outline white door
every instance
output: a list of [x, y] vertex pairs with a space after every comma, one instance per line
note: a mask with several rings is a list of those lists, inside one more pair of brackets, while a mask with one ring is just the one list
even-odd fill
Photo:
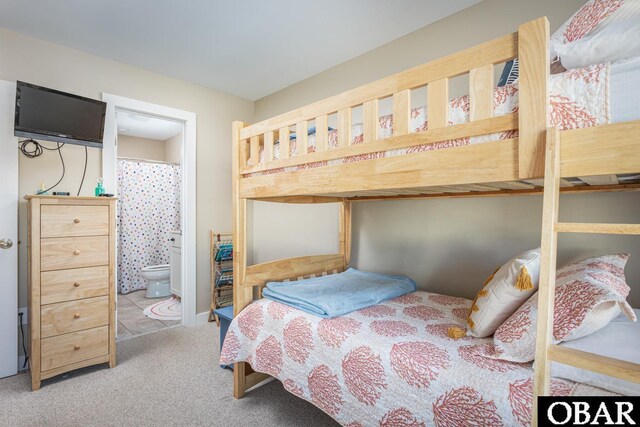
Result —
[[0, 239], [0, 378], [16, 374], [18, 366], [17, 342], [18, 296], [18, 280], [17, 276], [18, 264], [18, 155], [17, 139], [13, 136], [16, 83], [0, 81], [0, 184]]

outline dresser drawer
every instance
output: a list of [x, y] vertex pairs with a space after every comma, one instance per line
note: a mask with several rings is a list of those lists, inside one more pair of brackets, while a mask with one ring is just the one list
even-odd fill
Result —
[[49, 304], [86, 298], [108, 295], [109, 291], [109, 268], [106, 264], [105, 266], [91, 267], [63, 270], [57, 270], [42, 272], [40, 281], [41, 293], [41, 305]]
[[41, 239], [40, 251], [41, 253], [41, 270], [44, 271], [104, 265], [108, 265], [109, 261], [109, 236], [91, 236], [89, 237], [77, 237], [51, 238]]
[[68, 365], [107, 354], [109, 353], [109, 326], [102, 326], [97, 328], [46, 338], [41, 340], [41, 370], [45, 371]]
[[45, 338], [71, 332], [79, 331], [109, 324], [109, 296], [99, 297], [47, 305], [41, 308], [41, 337]]
[[104, 235], [109, 235], [109, 206], [73, 206], [51, 205], [43, 205], [41, 208], [41, 238]]

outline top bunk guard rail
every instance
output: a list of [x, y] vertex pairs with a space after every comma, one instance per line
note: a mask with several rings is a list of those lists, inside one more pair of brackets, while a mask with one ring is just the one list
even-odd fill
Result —
[[[473, 69], [478, 70], [476, 74], [480, 76], [487, 66], [511, 60], [518, 55], [518, 33], [512, 33], [507, 35], [410, 69], [342, 93], [306, 106], [251, 125], [243, 129], [240, 134], [240, 139], [247, 139], [277, 130], [284, 126], [292, 126], [307, 120], [312, 120], [319, 116], [330, 114], [388, 96], [397, 93], [401, 96], [406, 96], [403, 91], [417, 88], [429, 83], [434, 83], [444, 89], [443, 80], [464, 74]], [[489, 75], [493, 81], [493, 69]]]
[[[519, 130], [519, 138], [499, 142], [500, 146], [487, 142], [485, 149], [475, 145], [440, 151], [455, 150], [458, 157], [466, 156], [474, 162], [480, 161], [477, 171], [502, 160], [504, 167], [492, 173], [468, 174], [470, 182], [487, 182], [537, 178], [543, 176], [544, 133], [548, 122], [547, 83], [549, 71], [548, 47], [549, 25], [545, 17], [521, 25], [516, 33], [509, 34], [462, 51], [252, 125], [240, 126], [234, 137], [237, 145], [240, 198], [316, 195], [330, 194], [325, 187], [307, 188], [294, 184], [287, 190], [278, 187], [282, 176], [245, 176], [253, 173], [414, 146], [429, 143], [478, 136], [513, 130]], [[494, 65], [519, 57], [519, 112], [493, 118]], [[397, 157], [365, 161], [369, 169], [377, 174], [386, 168], [387, 172], [397, 172], [391, 181], [397, 181], [400, 174], [429, 169], [446, 167], [447, 154], [431, 152], [402, 156], [414, 158], [404, 166]], [[469, 73], [469, 122], [455, 125], [449, 123], [449, 79]], [[427, 86], [426, 98], [428, 130], [412, 133], [409, 125], [411, 113], [411, 90]], [[393, 136], [383, 139], [378, 136], [379, 100], [392, 97]], [[362, 108], [363, 143], [352, 145], [351, 124], [353, 108]], [[337, 185], [344, 192], [394, 188], [393, 182], [373, 182], [367, 188], [364, 182], [355, 182], [350, 186]], [[453, 162], [447, 177], [439, 180], [415, 180], [415, 187], [451, 182], [453, 173], [468, 165]], [[329, 115], [337, 114], [337, 148], [330, 147], [327, 140]], [[308, 154], [308, 128], [311, 121], [316, 123], [316, 151]], [[290, 134], [293, 128], [296, 133], [296, 152], [289, 156]], [[344, 175], [340, 165], [318, 169], [331, 169], [333, 174]], [[274, 159], [276, 141], [280, 143], [280, 158]], [[411, 186], [400, 177], [398, 188]], [[297, 171], [284, 174], [296, 181]], [[427, 153], [432, 162], [416, 158]], [[326, 171], [317, 171], [319, 179]], [[447, 171], [438, 170], [444, 177]]]

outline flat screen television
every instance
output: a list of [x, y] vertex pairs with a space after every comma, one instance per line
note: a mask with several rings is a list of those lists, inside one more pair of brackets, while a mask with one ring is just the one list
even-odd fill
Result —
[[96, 100], [52, 89], [17, 81], [14, 136], [102, 148], [106, 109], [106, 103]]

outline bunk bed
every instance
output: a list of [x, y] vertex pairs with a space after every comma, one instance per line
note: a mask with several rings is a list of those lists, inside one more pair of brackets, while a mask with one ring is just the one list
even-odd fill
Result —
[[[549, 23], [545, 17], [521, 25], [516, 32], [255, 124], [233, 123], [234, 312], [236, 316], [249, 306], [251, 310], [268, 311], [266, 300], [254, 302], [267, 282], [343, 272], [349, 265], [351, 246], [351, 207], [353, 202], [384, 199], [446, 197], [479, 197], [544, 193], [544, 209], [536, 366], [532, 383], [521, 389], [534, 414], [525, 420], [536, 424], [536, 396], [550, 394], [549, 361], [564, 363], [640, 382], [639, 365], [563, 349], [551, 343], [557, 232], [625, 233], [640, 234], [639, 225], [567, 224], [557, 223], [559, 192], [632, 191], [640, 189], [637, 174], [640, 170], [640, 121], [580, 124], [550, 127], [549, 81]], [[248, 199], [284, 203], [339, 203], [340, 253], [286, 259], [247, 266], [246, 216]], [[494, 66], [518, 57], [519, 71], [517, 108], [496, 115], [494, 84]], [[234, 365], [234, 397], [241, 398], [248, 389], [268, 378], [267, 372], [283, 380], [287, 389], [297, 395], [300, 390], [263, 366], [258, 373], [248, 357]], [[468, 74], [469, 92], [464, 108], [469, 121], [452, 120], [449, 79]], [[443, 314], [443, 323], [457, 323], [454, 308], [464, 309], [471, 302], [459, 299], [448, 312], [446, 297], [417, 292], [416, 297], [426, 304], [432, 299]], [[380, 124], [380, 104], [388, 98], [392, 106], [390, 136]], [[412, 93], [426, 86], [426, 108], [412, 109]], [[385, 315], [402, 312], [402, 301], [390, 301]], [[495, 364], [496, 373], [524, 369], [531, 373], [531, 365], [505, 368]], [[260, 327], [277, 335], [277, 328], [266, 318]], [[412, 118], [423, 113], [428, 125], [416, 126]], [[304, 395], [334, 417], [332, 409]], [[352, 125], [355, 111], [361, 116], [362, 125]], [[414, 328], [409, 318], [397, 319]], [[456, 341], [456, 349], [469, 344]], [[242, 352], [239, 342], [232, 350]], [[396, 413], [400, 420], [408, 414]], [[339, 420], [347, 425], [347, 417]]]

